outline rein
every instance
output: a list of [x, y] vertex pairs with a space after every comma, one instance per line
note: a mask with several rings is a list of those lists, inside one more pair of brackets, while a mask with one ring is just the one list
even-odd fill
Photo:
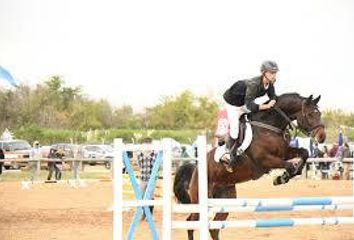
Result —
[[250, 121], [250, 124], [255, 126], [267, 129], [280, 134], [281, 133], [284, 131], [280, 129], [275, 127], [268, 124], [263, 123], [258, 121]]
[[[270, 130], [279, 134], [283, 133], [284, 130], [281, 129], [268, 124], [263, 123], [258, 121], [251, 121], [250, 123], [255, 126]], [[297, 132], [298, 128], [292, 121], [280, 108], [276, 107], [273, 108], [278, 112], [276, 113], [278, 113], [286, 120], [291, 129], [296, 129]]]
[[298, 128], [292, 121], [280, 108], [276, 107], [274, 107], [274, 111], [275, 109], [288, 123], [291, 129], [296, 129], [297, 132]]

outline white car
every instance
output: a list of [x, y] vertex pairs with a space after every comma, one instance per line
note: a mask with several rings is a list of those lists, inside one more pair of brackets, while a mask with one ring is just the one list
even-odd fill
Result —
[[97, 161], [90, 161], [89, 163], [90, 165], [94, 165], [100, 162], [104, 163], [105, 167], [109, 169], [111, 165], [111, 161], [106, 161], [109, 160], [113, 160], [114, 156], [113, 152], [113, 148], [109, 145], [86, 145], [82, 147], [82, 153], [84, 158], [93, 159], [97, 159]]
[[[5, 160], [8, 159], [28, 159], [31, 151], [31, 145], [25, 140], [21, 140], [15, 139], [13, 140], [1, 140], [0, 143], [0, 148], [3, 149], [5, 156]], [[14, 161], [5, 161], [4, 164], [5, 169], [13, 168], [14, 169], [18, 169], [21, 167], [23, 167], [27, 166], [27, 161], [22, 162]]]

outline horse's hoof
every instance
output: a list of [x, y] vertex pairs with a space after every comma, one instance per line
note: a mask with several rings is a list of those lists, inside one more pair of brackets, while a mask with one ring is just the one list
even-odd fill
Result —
[[288, 182], [289, 182], [290, 179], [286, 176], [282, 175], [284, 176], [279, 176], [274, 179], [273, 181], [273, 185], [276, 185], [274, 186], [284, 184]]
[[282, 178], [283, 177], [280, 176], [276, 177], [273, 181], [273, 185], [275, 186], [280, 185], [284, 183]]

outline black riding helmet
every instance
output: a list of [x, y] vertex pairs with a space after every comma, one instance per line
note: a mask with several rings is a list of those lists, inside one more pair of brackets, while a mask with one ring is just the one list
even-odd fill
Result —
[[272, 72], [278, 72], [279, 70], [277, 63], [273, 61], [264, 61], [261, 66], [261, 72], [263, 73], [267, 71]]

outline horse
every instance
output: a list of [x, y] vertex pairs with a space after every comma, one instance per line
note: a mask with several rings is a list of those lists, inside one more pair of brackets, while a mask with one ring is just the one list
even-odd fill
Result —
[[[234, 167], [232, 172], [228, 171], [222, 163], [214, 161], [214, 156], [216, 149], [215, 147], [207, 153], [208, 179], [208, 198], [237, 198], [236, 184], [258, 178], [274, 169], [284, 168], [285, 172], [274, 179], [273, 185], [283, 184], [287, 182], [296, 175], [301, 175], [303, 169], [309, 156], [308, 151], [303, 148], [296, 148], [289, 146], [289, 137], [284, 137], [288, 131], [289, 126], [293, 125], [292, 121], [297, 120], [298, 129], [311, 136], [319, 143], [324, 143], [326, 136], [325, 127], [321, 119], [321, 114], [317, 105], [320, 99], [320, 95], [314, 100], [312, 95], [306, 98], [296, 93], [289, 93], [278, 96], [276, 103], [272, 109], [249, 114], [248, 118], [252, 126], [253, 138], [251, 143], [248, 148], [244, 151], [245, 158], [238, 166]], [[173, 187], [175, 196], [178, 202], [183, 203], [198, 203], [198, 172], [195, 164], [187, 163], [177, 169]], [[214, 221], [222, 221], [226, 219], [229, 213], [225, 212], [215, 214]], [[213, 240], [219, 240], [219, 229], [211, 229], [210, 234]], [[199, 218], [199, 213], [192, 213], [188, 216], [187, 221], [197, 221]], [[193, 229], [187, 230], [189, 240], [193, 240]], [[300, 157], [300, 161], [296, 162], [289, 160]]]

